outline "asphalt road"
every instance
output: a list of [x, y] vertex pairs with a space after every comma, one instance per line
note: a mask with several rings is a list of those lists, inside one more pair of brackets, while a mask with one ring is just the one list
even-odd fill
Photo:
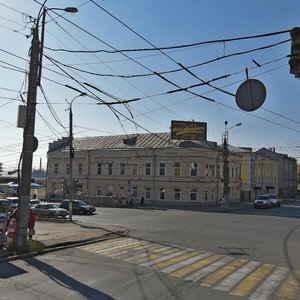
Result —
[[[89, 216], [74, 216], [74, 218], [96, 224], [116, 224], [129, 229], [129, 236], [121, 239], [77, 247], [0, 265], [0, 299], [114, 299], [203, 299], [230, 300], [234, 299], [269, 300], [299, 300], [300, 277], [289, 277], [300, 270], [300, 221], [299, 213], [300, 207], [298, 202], [291, 202], [279, 208], [265, 209], [255, 209], [249, 205], [240, 206], [230, 212], [216, 208], [211, 211], [165, 210], [142, 208], [97, 208], [96, 214]], [[246, 264], [217, 282], [215, 274], [225, 273], [224, 264], [242, 263]], [[201, 261], [183, 268], [181, 264], [202, 256]]]

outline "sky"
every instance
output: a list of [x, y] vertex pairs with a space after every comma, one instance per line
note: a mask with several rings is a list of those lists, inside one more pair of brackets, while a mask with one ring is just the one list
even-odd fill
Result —
[[[69, 135], [69, 109], [72, 102], [74, 137], [170, 132], [171, 120], [207, 122], [207, 140], [221, 143], [226, 121], [228, 121], [229, 144], [239, 147], [251, 147], [254, 151], [262, 147], [273, 148], [278, 152], [300, 159], [300, 81], [291, 74], [288, 62], [291, 48], [289, 30], [300, 25], [299, 13], [300, 0], [281, 1], [277, 0], [228, 1], [214, 0], [125, 0], [49, 0], [44, 4], [46, 8], [44, 50], [41, 85], [38, 89], [36, 111], [35, 134], [40, 144], [33, 157], [33, 168], [46, 167], [48, 144]], [[0, 0], [0, 161], [7, 172], [17, 167], [23, 143], [23, 129], [16, 126], [19, 106], [25, 104], [27, 99], [29, 59], [34, 20], [38, 20], [40, 32], [42, 25], [41, 10], [42, 0]], [[249, 78], [261, 81], [267, 90], [266, 99], [261, 107], [251, 112], [242, 111], [237, 105], [235, 95], [238, 88], [246, 79], [246, 68]], [[79, 13], [72, 15], [56, 8], [77, 7]], [[110, 102], [122, 102], [118, 104], [106, 105]], [[137, 99], [125, 105], [124, 101]], [[88, 95], [79, 96], [82, 91]], [[234, 128], [237, 123], [243, 124]], [[263, 37], [256, 36], [271, 34]]]

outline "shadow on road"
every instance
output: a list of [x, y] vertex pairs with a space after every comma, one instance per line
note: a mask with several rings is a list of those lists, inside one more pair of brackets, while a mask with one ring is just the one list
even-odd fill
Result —
[[34, 267], [41, 272], [48, 276], [52, 280], [58, 284], [63, 286], [78, 293], [79, 293], [87, 299], [111, 300], [113, 300], [113, 298], [105, 294], [78, 281], [74, 279], [55, 268], [35, 258], [29, 258], [24, 260], [30, 265]]
[[18, 267], [14, 265], [9, 262], [6, 262], [1, 264], [0, 273], [0, 278], [2, 279], [6, 279], [12, 277], [21, 275], [27, 273], [26, 271], [21, 268]]

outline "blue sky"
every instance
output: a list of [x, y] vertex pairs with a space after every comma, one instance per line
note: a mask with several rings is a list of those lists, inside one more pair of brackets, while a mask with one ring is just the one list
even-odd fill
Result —
[[[127, 108], [122, 105], [114, 105], [114, 114], [106, 105], [97, 105], [97, 101], [90, 97], [80, 97], [73, 101], [74, 137], [169, 131], [171, 120], [192, 120], [207, 123], [208, 139], [220, 143], [226, 119], [232, 125], [241, 122], [242, 126], [231, 129], [229, 136], [230, 143], [235, 146], [251, 147], [255, 150], [264, 147], [275, 147], [276, 151], [300, 158], [300, 103], [299, 96], [300, 82], [290, 74], [287, 56], [290, 52], [290, 41], [267, 49], [225, 58], [229, 55], [279, 43], [288, 40], [289, 32], [268, 37], [207, 44], [201, 46], [160, 51], [140, 51], [120, 53], [73, 53], [74, 50], [117, 50], [175, 46], [215, 40], [224, 40], [289, 30], [300, 25], [299, 16], [300, 2], [295, 0], [286, 1], [272, 0], [259, 1], [165, 0], [158, 1], [134, 0], [94, 0], [95, 4], [87, 0], [48, 0], [45, 5], [49, 8], [62, 8], [75, 5], [79, 10], [78, 14], [60, 16], [49, 10], [46, 19], [45, 44], [43, 64], [42, 93], [40, 88], [37, 96], [36, 135], [39, 141], [39, 148], [34, 154], [34, 167], [38, 167], [42, 158], [42, 165], [46, 166], [46, 155], [49, 143], [68, 134], [68, 104], [78, 93], [65, 87], [66, 84], [99, 97], [106, 102], [117, 101], [108, 94], [121, 100], [144, 98], [132, 103]], [[0, 0], [0, 32], [1, 36], [0, 57], [0, 160], [8, 170], [16, 167], [22, 145], [22, 129], [16, 127], [18, 107], [26, 97], [28, 79], [27, 75], [31, 37], [32, 19], [37, 17], [40, 7], [36, 0]], [[208, 86], [201, 86], [190, 90], [215, 100], [211, 102], [184, 91], [165, 95], [168, 91], [176, 90], [175, 86], [186, 87], [200, 83], [199, 78], [205, 81], [228, 75], [226, 79], [216, 80], [212, 85], [233, 94], [246, 77], [245, 68], [249, 68], [249, 77], [263, 81], [267, 91], [267, 96], [262, 108], [250, 113], [242, 112], [235, 103], [235, 97]], [[196, 77], [183, 70], [163, 75], [169, 82], [153, 74], [178, 69], [179, 63], [187, 67], [206, 62], [217, 58], [217, 61], [189, 69]], [[93, 89], [86, 90], [81, 85], [84, 81], [106, 92], [106, 96]], [[104, 75], [152, 75], [126, 79]], [[53, 51], [65, 48], [71, 52]], [[97, 77], [86, 72], [103, 74]], [[258, 68], [253, 59], [262, 66]], [[137, 125], [132, 122], [132, 115]]]

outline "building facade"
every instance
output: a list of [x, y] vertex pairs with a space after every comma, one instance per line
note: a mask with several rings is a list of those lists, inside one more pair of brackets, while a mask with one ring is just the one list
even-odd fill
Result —
[[[223, 196], [223, 163], [222, 150], [215, 142], [206, 142], [175, 140], [170, 140], [170, 133], [160, 133], [158, 134], [141, 134], [131, 139], [125, 136], [113, 136], [78, 138], [73, 141], [74, 150], [73, 169], [72, 176], [76, 183], [77, 192], [92, 196], [115, 196], [130, 197], [137, 199], [144, 196], [146, 202], [156, 204], [170, 201], [180, 203], [192, 202], [196, 203], [215, 202]], [[70, 173], [70, 157], [68, 145], [68, 138], [49, 144], [47, 172], [47, 192], [52, 194], [68, 184]], [[230, 197], [231, 201], [239, 201], [241, 190], [240, 168], [241, 164], [241, 156], [234, 154], [229, 154]]]

